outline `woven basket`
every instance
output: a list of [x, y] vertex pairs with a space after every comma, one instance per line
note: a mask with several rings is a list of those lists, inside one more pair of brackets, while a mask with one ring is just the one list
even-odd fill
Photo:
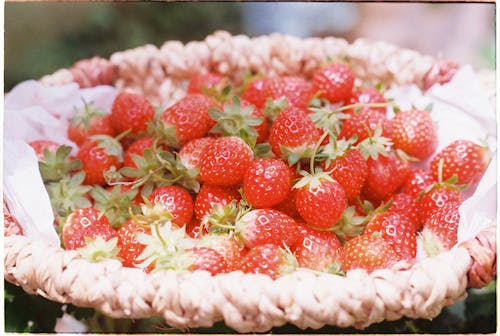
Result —
[[[170, 325], [180, 329], [211, 326], [218, 320], [240, 332], [262, 332], [289, 322], [301, 328], [319, 328], [326, 325], [361, 328], [385, 320], [395, 320], [405, 316], [412, 318], [434, 318], [444, 307], [464, 298], [468, 287], [483, 287], [496, 276], [496, 228], [494, 223], [475, 238], [446, 253], [424, 260], [406, 269], [377, 270], [369, 274], [362, 270], [351, 271], [344, 277], [327, 274], [318, 275], [299, 271], [273, 281], [266, 276], [235, 272], [213, 276], [206, 272], [179, 273], [164, 270], [149, 275], [137, 269], [124, 268], [117, 260], [93, 264], [80, 259], [75, 251], [68, 251], [25, 237], [16, 230], [15, 220], [5, 207], [5, 280], [23, 287], [27, 293], [34, 293], [54, 301], [95, 308], [114, 318], [144, 318], [160, 316]], [[351, 44], [337, 37], [300, 39], [281, 35], [272, 35], [253, 38], [231, 35], [225, 32], [217, 32], [202, 41], [184, 44], [170, 40], [159, 48], [149, 45], [113, 54], [109, 60], [96, 58], [79, 62], [70, 69], [63, 69], [41, 79], [44, 84], [53, 85], [77, 82], [83, 87], [110, 83], [119, 89], [144, 93], [154, 104], [163, 105], [184, 95], [185, 79], [198, 72], [215, 71], [239, 81], [248, 72], [262, 72], [268, 75], [311, 75], [327, 57], [336, 58], [348, 57], [355, 73], [360, 79], [381, 81], [389, 86], [414, 83], [424, 89], [435, 83], [448, 81], [457, 65], [384, 43], [358, 40]], [[494, 94], [491, 77], [483, 77], [485, 85]]]

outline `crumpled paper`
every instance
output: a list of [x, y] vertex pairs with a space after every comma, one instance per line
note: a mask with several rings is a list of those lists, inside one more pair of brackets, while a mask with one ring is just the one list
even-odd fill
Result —
[[45, 139], [72, 146], [75, 154], [77, 146], [67, 139], [66, 131], [69, 119], [74, 113], [74, 108], [82, 108], [85, 102], [92, 102], [105, 111], [109, 112], [117, 91], [113, 86], [99, 86], [94, 88], [82, 89], [76, 84], [53, 87], [46, 87], [32, 80], [21, 83], [5, 96], [4, 107], [4, 174], [3, 178], [4, 198], [10, 211], [19, 221], [25, 235], [33, 239], [40, 239], [59, 246], [60, 241], [53, 224], [54, 218], [49, 199], [39, 172], [37, 159], [34, 151], [27, 143], [34, 140]]
[[[19, 219], [26, 236], [59, 244], [59, 240], [53, 226], [53, 216], [49, 200], [41, 179], [33, 150], [25, 143], [32, 140], [43, 138], [75, 146], [66, 139], [67, 120], [72, 114], [75, 107], [83, 107], [82, 97], [87, 101], [91, 101], [108, 112], [117, 92], [113, 87], [103, 86], [87, 89], [79, 89], [76, 84], [53, 87], [45, 87], [34, 81], [28, 81], [17, 85], [5, 98], [4, 167], [4, 192], [8, 206], [14, 216]], [[431, 115], [438, 125], [439, 143], [438, 151], [456, 139], [466, 139], [478, 142], [483, 140], [487, 141], [493, 154], [493, 159], [485, 175], [472, 194], [460, 207], [461, 219], [458, 236], [461, 242], [473, 237], [483, 229], [496, 221], [496, 127], [495, 110], [470, 66], [462, 67], [450, 82], [444, 85], [437, 84], [423, 94], [415, 85], [394, 88], [386, 92], [386, 98], [392, 98], [401, 109], [408, 109], [412, 106], [423, 109], [431, 103], [433, 107]], [[421, 247], [418, 256], [422, 256]], [[429, 162], [421, 162], [425, 166]]]

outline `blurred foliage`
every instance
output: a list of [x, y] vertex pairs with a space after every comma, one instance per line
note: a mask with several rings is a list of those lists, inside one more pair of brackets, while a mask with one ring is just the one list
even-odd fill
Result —
[[[363, 330], [327, 326], [317, 330], [309, 329], [303, 330], [291, 325], [273, 328], [270, 332], [274, 334], [292, 334], [296, 333], [307, 334], [401, 334], [419, 333], [432, 334], [487, 333], [494, 333], [496, 329], [496, 279], [486, 287], [478, 290], [474, 289], [468, 290], [468, 298], [444, 309], [439, 316], [432, 320], [402, 318], [396, 321], [376, 323]], [[90, 333], [178, 333], [183, 332], [165, 325], [160, 319], [156, 318], [138, 320], [114, 319], [107, 317], [92, 309], [54, 303], [38, 296], [26, 294], [22, 289], [5, 281], [5, 328], [7, 332], [52, 332], [57, 318], [62, 316], [63, 309], [68, 313], [84, 323]], [[199, 334], [232, 334], [237, 332], [221, 323], [217, 323], [211, 328], [190, 329], [188, 333]]]
[[[114, 52], [148, 44], [159, 46], [166, 40], [173, 39], [184, 42], [204, 39], [206, 35], [221, 29], [226, 30], [234, 34], [241, 33], [240, 3], [170, 2], [93, 2], [89, 3], [67, 2], [32, 3], [26, 2], [5, 4], [5, 90], [9, 91], [16, 83], [28, 79], [38, 78], [62, 68], [70, 66], [78, 60], [95, 56], [108, 57]], [[31, 38], [36, 35], [36, 39]]]

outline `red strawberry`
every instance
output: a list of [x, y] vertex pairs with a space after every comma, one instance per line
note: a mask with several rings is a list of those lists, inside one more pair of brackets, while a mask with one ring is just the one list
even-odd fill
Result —
[[70, 118], [68, 128], [67, 130], [68, 138], [80, 146], [89, 136], [102, 134], [114, 137], [116, 133], [112, 123], [111, 115], [107, 115], [102, 111], [90, 104], [85, 103], [84, 108], [77, 110], [74, 116]]
[[298, 189], [296, 195], [296, 203], [297, 209], [303, 219], [310, 225], [317, 228], [328, 228], [334, 225], [340, 218], [347, 204], [347, 201], [344, 190], [338, 182], [334, 180], [325, 172], [310, 175], [306, 175], [295, 184], [294, 188]]
[[145, 149], [153, 148], [154, 144], [154, 139], [150, 137], [144, 137], [138, 139], [131, 143], [127, 149], [124, 154], [123, 166], [127, 167], [138, 168], [134, 160], [134, 155], [142, 157]]
[[260, 109], [264, 107], [266, 102], [266, 98], [265, 98], [263, 90], [265, 79], [260, 78], [256, 78], [247, 83], [242, 94], [242, 99], [246, 100]]
[[258, 245], [270, 243], [281, 246], [284, 244], [288, 246], [292, 246], [298, 238], [298, 226], [294, 219], [283, 213], [277, 210], [271, 209], [257, 209], [249, 212], [240, 217], [236, 223], [235, 233], [238, 239], [242, 241], [246, 247], [251, 248]]
[[381, 127], [383, 135], [390, 138], [388, 130], [389, 121], [385, 115], [380, 113], [369, 110], [362, 110], [351, 115], [348, 119], [344, 120], [338, 139], [350, 139], [355, 136], [357, 139], [356, 144], [373, 135], [377, 127]]
[[197, 245], [214, 249], [223, 256], [227, 266], [227, 272], [230, 272], [236, 269], [239, 262], [243, 254], [243, 249], [234, 238], [231, 234], [208, 234], [203, 237]]
[[241, 195], [239, 193], [235, 188], [231, 187], [218, 186], [214, 185], [207, 184], [203, 184], [200, 189], [195, 199], [194, 208], [196, 218], [201, 222], [204, 218], [204, 217], [213, 213], [215, 204], [221, 206], [219, 207], [223, 207], [234, 201], [238, 201], [241, 199]]
[[150, 234], [150, 229], [139, 225], [133, 220], [131, 219], [127, 221], [117, 230], [118, 242], [117, 244], [120, 249], [118, 255], [118, 256], [122, 261], [123, 266], [128, 267], [135, 267], [137, 257], [142, 253], [145, 247], [144, 245], [137, 241], [136, 234], [140, 232]]
[[198, 138], [204, 137], [215, 123], [210, 117], [208, 111], [211, 108], [217, 107], [217, 103], [211, 98], [202, 94], [188, 94], [173, 105], [169, 107], [161, 114], [160, 119], [166, 128], [175, 127], [175, 136], [179, 144], [182, 145], [191, 140]]
[[404, 192], [414, 197], [416, 197], [429, 186], [437, 182], [437, 180], [432, 174], [429, 170], [420, 168], [418, 168], [411, 171], [408, 175], [403, 187]]
[[410, 220], [412, 222], [414, 231], [418, 231], [422, 226], [419, 210], [416, 201], [415, 197], [405, 193], [398, 193], [391, 196], [390, 200], [391, 204], [389, 211], [393, 212], [402, 213], [406, 215]]
[[191, 195], [185, 189], [175, 186], [163, 186], [153, 190], [149, 197], [149, 200], [153, 205], [158, 204], [162, 204], [165, 208], [172, 216], [172, 222], [178, 226], [183, 226], [189, 223], [193, 217], [194, 205]]
[[85, 178], [84, 183], [91, 185], [106, 185], [106, 180], [103, 173], [114, 166], [117, 170], [121, 167], [123, 158], [123, 150], [121, 144], [116, 139], [106, 135], [97, 135], [89, 138], [81, 145], [77, 154], [77, 158], [82, 162], [83, 171], [85, 172]]
[[192, 263], [188, 268], [189, 271], [201, 270], [208, 271], [212, 275], [216, 275], [222, 273], [227, 272], [227, 264], [223, 256], [218, 252], [214, 249], [206, 247], [193, 247], [193, 248], [186, 250], [186, 255], [190, 258]]
[[252, 248], [241, 258], [238, 269], [245, 273], [263, 274], [275, 279], [279, 277], [293, 272], [296, 268], [297, 263], [294, 256], [277, 245], [273, 244], [263, 244]]
[[355, 76], [351, 69], [347, 64], [340, 62], [334, 62], [315, 71], [311, 80], [314, 86], [315, 90], [320, 92], [320, 96], [327, 99], [332, 103], [335, 103], [348, 100], [351, 95], [354, 83]]
[[103, 238], [106, 241], [116, 237], [117, 234], [110, 224], [106, 216], [102, 215], [100, 211], [94, 208], [81, 208], [73, 211], [67, 218], [62, 230], [62, 238], [65, 249], [72, 250], [84, 247], [87, 245], [85, 238], [95, 239], [99, 236]]
[[28, 143], [33, 149], [37, 157], [38, 161], [44, 161], [44, 150], [46, 149], [51, 153], [55, 154], [57, 150], [60, 146], [61, 145], [53, 141], [42, 139], [38, 139], [40, 140], [34, 140]]
[[193, 139], [182, 146], [179, 152], [179, 156], [182, 163], [187, 169], [198, 168], [199, 170], [201, 163], [201, 157], [208, 145], [214, 141], [214, 138], [210, 137], [203, 137], [201, 138]]
[[393, 266], [399, 259], [396, 252], [388, 241], [381, 237], [380, 233], [376, 233], [372, 234], [365, 234], [353, 238], [346, 242], [343, 248], [343, 270], [348, 271], [360, 268], [365, 270], [369, 273], [377, 269], [389, 268]]
[[293, 218], [300, 218], [300, 215], [297, 209], [295, 201], [296, 197], [297, 189], [294, 188], [293, 187], [287, 197], [283, 201], [278, 204], [276, 204], [273, 208], [282, 212]]
[[266, 100], [269, 99], [273, 101], [277, 101], [285, 98], [289, 105], [303, 109], [307, 109], [309, 101], [311, 100], [314, 94], [314, 90], [312, 84], [303, 78], [294, 76], [284, 76], [280, 77], [275, 77], [266, 79], [263, 86], [263, 94]]
[[456, 185], [447, 183], [440, 183], [438, 182], [427, 190], [423, 192], [419, 198], [417, 198], [417, 203], [421, 217], [422, 221], [426, 221], [434, 211], [439, 209], [445, 206], [449, 203], [462, 203], [462, 194], [460, 190]]
[[132, 131], [127, 135], [130, 137], [136, 137], [147, 131], [147, 126], [150, 121], [152, 121], [155, 116], [155, 111], [153, 107], [146, 97], [135, 93], [121, 92], [116, 97], [113, 103], [111, 113], [111, 120], [114, 128], [118, 134], [120, 134], [128, 130]]
[[442, 180], [446, 180], [455, 175], [459, 178], [456, 183], [461, 184], [473, 184], [478, 183], [489, 165], [491, 158], [488, 148], [479, 145], [467, 140], [456, 140], [440, 151], [431, 161], [430, 166], [430, 171], [437, 180], [439, 162], [442, 160]]
[[269, 134], [269, 141], [273, 153], [280, 158], [288, 158], [290, 164], [294, 164], [302, 158], [307, 158], [311, 156], [314, 147], [321, 137], [322, 131], [318, 129], [310, 118], [308, 113], [304, 110], [294, 107], [287, 107], [277, 117], [271, 127]]
[[346, 113], [353, 114], [357, 111], [362, 111], [369, 110], [373, 113], [374, 112], [378, 112], [386, 117], [387, 113], [387, 106], [369, 106], [371, 104], [379, 104], [383, 105], [388, 103], [387, 99], [383, 95], [380, 91], [375, 88], [369, 87], [364, 87], [362, 88], [354, 89], [350, 98], [347, 104], [351, 105], [354, 104], [366, 104], [367, 106], [361, 106], [345, 111]]
[[222, 137], [215, 140], [205, 148], [201, 158], [200, 171], [200, 180], [206, 183], [224, 186], [231, 186], [236, 185], [242, 182], [244, 174], [253, 160], [253, 151], [242, 139], [234, 136]]
[[338, 237], [333, 233], [326, 231], [320, 231], [314, 230], [305, 225], [300, 225], [300, 237], [296, 244], [292, 247], [292, 251], [297, 258], [298, 266], [324, 272], [338, 272], [342, 263], [342, 246]]
[[449, 202], [439, 209], [432, 212], [425, 222], [423, 227], [422, 234], [424, 248], [428, 256], [432, 256], [451, 249], [457, 242], [458, 227], [460, 218], [459, 208], [460, 204], [456, 202]]
[[430, 112], [414, 109], [398, 112], [392, 120], [392, 138], [395, 148], [401, 149], [409, 155], [418, 159], [423, 160], [429, 157], [436, 149], [438, 142], [436, 126], [430, 116]]
[[403, 181], [400, 181], [398, 167], [395, 157], [388, 155], [379, 155], [377, 159], [368, 158], [367, 163], [367, 175], [365, 184], [361, 193], [369, 200], [374, 201], [384, 200], [395, 192], [401, 185]]
[[222, 84], [225, 80], [225, 76], [212, 72], [206, 73], [198, 73], [194, 75], [189, 79], [187, 87], [187, 94], [200, 93], [206, 93], [203, 91], [216, 88]]
[[379, 232], [384, 239], [388, 241], [401, 260], [414, 260], [416, 256], [417, 242], [417, 237], [414, 229], [414, 225], [410, 218], [405, 214], [401, 212], [389, 211], [385, 211], [374, 215], [365, 228], [364, 233], [369, 235], [375, 232]]
[[201, 230], [200, 220], [199, 222], [196, 218], [197, 217], [193, 217], [191, 221], [185, 226], [186, 234], [189, 237], [195, 239], [199, 239], [204, 235], [208, 233], [207, 230]]
[[264, 158], [253, 161], [245, 173], [243, 183], [243, 193], [247, 202], [254, 207], [261, 208], [271, 207], [285, 200], [292, 188], [292, 177], [288, 165], [279, 159]]
[[350, 148], [349, 143], [341, 140], [337, 141], [333, 139], [330, 139], [330, 143], [326, 146], [324, 148], [321, 155], [326, 156], [326, 160], [321, 162], [321, 167], [323, 171], [328, 172], [330, 176], [340, 184], [344, 190], [348, 200], [351, 200], [355, 198], [359, 195], [364, 184], [367, 174], [367, 163], [361, 152], [356, 148]]

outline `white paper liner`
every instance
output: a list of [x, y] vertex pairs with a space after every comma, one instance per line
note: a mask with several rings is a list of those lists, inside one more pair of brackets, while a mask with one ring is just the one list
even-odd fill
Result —
[[[4, 191], [9, 208], [14, 216], [19, 219], [26, 236], [32, 239], [41, 239], [58, 244], [59, 240], [53, 225], [53, 217], [49, 200], [38, 171], [38, 167], [34, 153], [24, 142], [42, 138], [70, 144], [66, 137], [67, 119], [74, 113], [74, 108], [83, 106], [82, 96], [87, 102], [92, 101], [98, 106], [109, 112], [112, 103], [117, 92], [114, 87], [104, 86], [80, 90], [76, 84], [52, 87], [45, 87], [35, 81], [28, 81], [17, 85], [5, 98]], [[466, 139], [477, 142], [483, 140], [487, 141], [493, 153], [494, 159], [472, 196], [460, 207], [461, 219], [458, 236], [460, 242], [472, 238], [483, 229], [496, 221], [496, 122], [494, 109], [470, 66], [465, 66], [457, 72], [453, 80], [444, 85], [436, 85], [423, 94], [416, 85], [394, 88], [386, 92], [386, 97], [391, 98], [403, 109], [408, 109], [412, 106], [422, 109], [432, 103], [433, 108], [431, 115], [438, 125], [439, 144], [437, 152], [455, 139]], [[419, 241], [418, 259], [422, 256], [422, 249]], [[429, 162], [421, 162], [425, 166]]]

